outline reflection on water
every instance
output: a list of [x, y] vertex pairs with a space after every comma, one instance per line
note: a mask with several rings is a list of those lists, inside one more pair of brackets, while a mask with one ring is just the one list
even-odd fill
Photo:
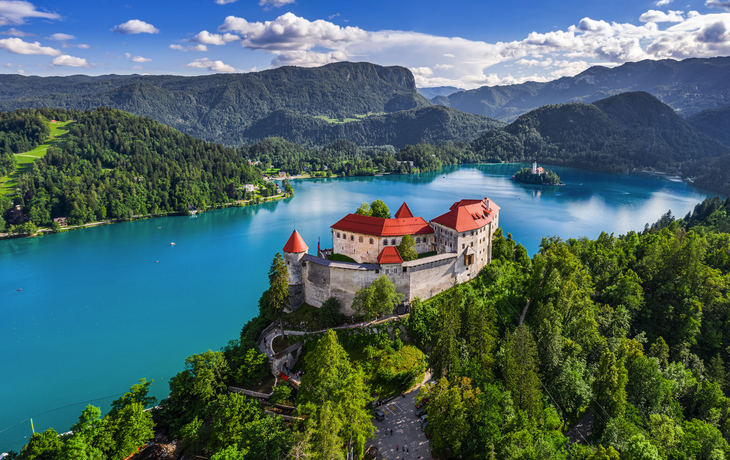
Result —
[[293, 229], [298, 229], [313, 253], [319, 238], [325, 248], [331, 245], [330, 226], [361, 203], [383, 198], [393, 212], [406, 200], [414, 213], [429, 220], [447, 211], [454, 202], [464, 198], [492, 198], [501, 208], [500, 225], [533, 254], [544, 236], [597, 238], [601, 231], [618, 234], [641, 229], [670, 209], [677, 215], [684, 215], [708, 194], [682, 183], [644, 175], [612, 175], [551, 166], [567, 185], [558, 187], [542, 187], [515, 183], [509, 178], [524, 165], [493, 164], [452, 167], [419, 175], [293, 180], [294, 199], [202, 213], [198, 218], [172, 217], [144, 220], [43, 237], [0, 241], [0, 360], [3, 364], [3, 377], [0, 381], [0, 451], [19, 449], [31, 433], [27, 418], [33, 417], [37, 431], [52, 427], [64, 432], [74, 423], [88, 400], [103, 398], [93, 403], [106, 410], [112, 399], [143, 377], [156, 380], [151, 393], [159, 398], [166, 396], [168, 379], [181, 370], [186, 356], [210, 349], [216, 350], [238, 335], [243, 324], [257, 313], [257, 300], [267, 286], [267, 272], [274, 253], [280, 251]]

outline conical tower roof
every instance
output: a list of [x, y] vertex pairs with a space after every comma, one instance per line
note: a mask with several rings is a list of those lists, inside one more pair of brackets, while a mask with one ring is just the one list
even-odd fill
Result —
[[395, 214], [395, 219], [402, 218], [413, 218], [414, 216], [405, 201]]
[[308, 251], [308, 247], [301, 236], [297, 230], [294, 230], [284, 247], [282, 251], [289, 253], [299, 253]]

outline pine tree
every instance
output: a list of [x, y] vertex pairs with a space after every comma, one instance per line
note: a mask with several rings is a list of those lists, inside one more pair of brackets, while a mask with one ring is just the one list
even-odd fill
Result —
[[289, 296], [288, 271], [281, 255], [278, 251], [273, 260], [268, 274], [270, 285], [268, 292], [268, 303], [271, 313], [275, 318], [280, 316], [284, 309], [288, 304]]
[[505, 388], [511, 391], [512, 397], [517, 408], [523, 410], [529, 415], [535, 418], [542, 417], [542, 406], [541, 383], [538, 371], [538, 356], [536, 344], [529, 330], [525, 324], [521, 324], [512, 336], [507, 338], [507, 348], [505, 358], [504, 372]]
[[626, 392], [626, 386], [628, 382], [628, 374], [624, 364], [623, 359], [617, 361], [613, 352], [607, 350], [602, 356], [596, 378], [593, 383], [593, 389], [595, 405], [593, 409], [597, 416], [594, 420], [595, 433], [601, 434], [605, 428], [607, 422], [613, 418], [620, 418], [624, 415], [627, 397]]

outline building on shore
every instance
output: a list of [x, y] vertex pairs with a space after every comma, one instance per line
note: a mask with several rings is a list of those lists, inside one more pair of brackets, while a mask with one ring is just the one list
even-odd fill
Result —
[[[318, 250], [318, 254], [344, 254], [357, 262], [353, 263], [334, 261], [308, 254], [308, 246], [295, 229], [283, 249], [285, 262], [289, 271], [290, 307], [293, 311], [304, 303], [319, 307], [331, 296], [339, 299], [345, 313], [352, 314], [351, 306], [355, 293], [384, 274], [393, 282], [398, 292], [403, 295], [403, 303], [407, 305], [416, 297], [425, 300], [457, 284], [473, 279], [485, 265], [491, 262], [492, 240], [498, 225], [500, 207], [487, 198], [458, 201], [447, 212], [434, 218], [429, 222], [420, 217], [414, 217], [405, 202], [391, 219], [386, 219], [349, 214], [332, 226], [332, 249]], [[414, 237], [418, 254], [435, 253], [412, 261], [403, 261], [396, 247], [406, 234]]]

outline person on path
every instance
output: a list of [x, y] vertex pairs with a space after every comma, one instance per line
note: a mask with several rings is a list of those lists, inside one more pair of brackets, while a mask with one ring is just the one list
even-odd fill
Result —
[[399, 451], [399, 447], [397, 444], [396, 449], [397, 453]]
[[390, 432], [391, 437], [393, 435], [393, 431], [391, 427]]

